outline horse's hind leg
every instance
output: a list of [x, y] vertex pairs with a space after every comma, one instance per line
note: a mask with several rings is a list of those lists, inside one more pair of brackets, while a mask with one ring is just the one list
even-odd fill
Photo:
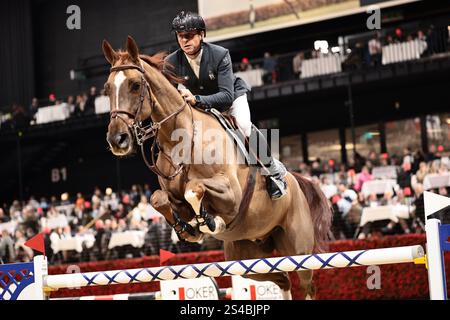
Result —
[[[239, 241], [224, 241], [224, 251], [226, 260], [237, 260], [261, 258], [266, 258], [271, 256], [273, 251], [273, 243], [268, 243], [260, 245], [252, 241], [246, 240], [241, 240]], [[283, 272], [284, 273], [273, 273], [249, 275], [245, 276], [244, 277], [259, 281], [272, 281], [281, 288], [284, 299], [288, 300], [292, 300], [291, 291], [291, 283], [288, 274]]]
[[[273, 232], [272, 237], [274, 241], [275, 248], [279, 254], [287, 256], [296, 255], [309, 254], [313, 252], [314, 243], [313, 234], [309, 235], [305, 232], [299, 232], [298, 230], [294, 230], [291, 225], [288, 229], [288, 231], [283, 230], [282, 228], [278, 228]], [[313, 299], [315, 296], [315, 288], [313, 282], [313, 270], [304, 270], [297, 272], [300, 282], [300, 286], [302, 294], [301, 299]]]
[[310, 300], [315, 299], [316, 289], [313, 280], [313, 271], [311, 270], [305, 270], [303, 271], [299, 271], [297, 272], [300, 282], [300, 286], [302, 293], [302, 299]]

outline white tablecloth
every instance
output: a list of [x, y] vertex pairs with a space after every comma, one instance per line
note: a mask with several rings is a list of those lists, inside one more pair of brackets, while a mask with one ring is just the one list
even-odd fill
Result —
[[134, 230], [130, 231], [129, 231], [113, 233], [111, 237], [110, 241], [107, 248], [111, 249], [118, 246], [129, 245], [131, 245], [136, 248], [141, 247], [144, 245], [145, 239], [145, 231]]
[[425, 176], [423, 183], [424, 189], [427, 190], [433, 189], [437, 188], [450, 186], [450, 173], [446, 173], [442, 174], [429, 174]]
[[110, 100], [108, 96], [98, 96], [95, 100], [95, 113], [97, 114], [106, 113], [110, 112]]
[[10, 235], [14, 235], [15, 230], [17, 225], [17, 222], [13, 220], [5, 223], [1, 223], [0, 226], [0, 234], [1, 234], [3, 230], [7, 230], [10, 234]]
[[51, 229], [62, 228], [63, 228], [68, 225], [68, 221], [67, 217], [63, 214], [59, 214], [57, 217], [45, 218], [46, 217], [41, 218], [41, 223], [42, 227], [47, 227]]
[[361, 227], [365, 225], [366, 223], [375, 221], [384, 220], [388, 219], [395, 222], [398, 222], [398, 218], [407, 219], [409, 218], [409, 213], [415, 210], [413, 206], [409, 207], [405, 205], [390, 205], [388, 206], [383, 206], [371, 207], [363, 208], [360, 224]]
[[388, 191], [398, 190], [398, 185], [395, 179], [386, 179], [384, 180], [374, 180], [365, 182], [362, 187], [361, 191], [364, 195], [366, 197], [373, 193], [378, 194], [383, 194]]
[[396, 166], [381, 166], [373, 168], [372, 173], [372, 174], [375, 178], [376, 179], [396, 179], [397, 177], [397, 173]]
[[305, 78], [322, 75], [341, 72], [342, 70], [341, 64], [342, 62], [342, 57], [338, 55], [333, 54], [325, 57], [314, 58], [312, 59], [304, 60], [302, 64], [300, 78]]
[[253, 70], [244, 71], [235, 73], [236, 77], [240, 77], [241, 78], [249, 85], [253, 87], [263, 86], [263, 82], [262, 78], [264, 73], [264, 69], [251, 69]]
[[390, 44], [382, 47], [382, 63], [383, 65], [405, 61], [419, 59], [427, 47], [427, 42], [416, 39], [414, 40], [401, 43]]
[[67, 216], [70, 215], [73, 211], [75, 207], [75, 205], [73, 204], [66, 204], [68, 205], [63, 205], [55, 206], [55, 208], [59, 213], [64, 214]]
[[36, 124], [40, 124], [57, 121], [61, 121], [66, 119], [70, 117], [70, 110], [69, 106], [65, 103], [61, 104], [52, 106], [44, 107], [39, 108], [36, 114]]
[[92, 248], [95, 243], [95, 237], [91, 234], [86, 234], [82, 235], [78, 235], [74, 237], [68, 238], [59, 239], [55, 238], [51, 238], [51, 247], [55, 254], [60, 251], [67, 251], [74, 250], [80, 253], [83, 251], [83, 243], [88, 248]]

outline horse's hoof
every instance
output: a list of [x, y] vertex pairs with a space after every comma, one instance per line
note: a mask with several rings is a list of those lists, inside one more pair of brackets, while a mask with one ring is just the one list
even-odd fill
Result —
[[183, 236], [184, 239], [189, 242], [197, 243], [203, 240], [204, 236], [203, 232], [202, 234], [198, 229], [197, 230], [198, 224], [196, 220], [197, 219], [193, 219], [187, 223], [195, 230], [195, 234], [193, 235], [186, 232], [185, 231], [186, 236]]
[[194, 243], [197, 243], [203, 240], [204, 236], [204, 234], [199, 232], [197, 235], [193, 236], [189, 235], [189, 236], [185, 238], [186, 241]]
[[199, 226], [199, 228], [200, 232], [205, 233], [211, 234], [212, 235], [216, 235], [221, 233], [226, 230], [226, 225], [224, 221], [221, 217], [217, 216], [214, 219], [215, 226], [214, 230], [212, 230], [209, 228], [207, 224], [206, 224]]

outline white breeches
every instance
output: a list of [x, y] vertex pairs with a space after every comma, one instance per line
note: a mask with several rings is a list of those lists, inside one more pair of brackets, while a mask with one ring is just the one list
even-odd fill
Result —
[[247, 96], [248, 95], [244, 94], [233, 101], [233, 103], [230, 109], [225, 112], [234, 117], [240, 130], [242, 130], [246, 137], [250, 137], [252, 125], [249, 105], [247, 100]]

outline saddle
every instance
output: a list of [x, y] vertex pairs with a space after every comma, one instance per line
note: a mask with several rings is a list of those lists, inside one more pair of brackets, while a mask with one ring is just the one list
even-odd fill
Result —
[[248, 144], [248, 140], [239, 128], [233, 116], [223, 114], [215, 108], [207, 108], [209, 109], [201, 110], [208, 113], [217, 119], [218, 121], [232, 139], [236, 145], [240, 153], [244, 158], [247, 165], [250, 163], [250, 155], [246, 146]]

